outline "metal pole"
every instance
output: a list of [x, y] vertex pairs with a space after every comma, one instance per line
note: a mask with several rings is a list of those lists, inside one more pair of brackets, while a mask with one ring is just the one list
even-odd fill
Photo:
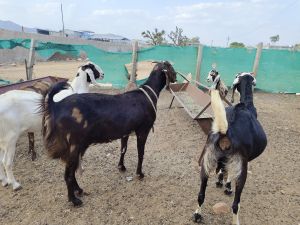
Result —
[[33, 69], [35, 58], [35, 40], [33, 39], [31, 39], [31, 43], [29, 55], [29, 61], [28, 63], [29, 65], [27, 69], [28, 71], [28, 79], [31, 80], [32, 80]]
[[263, 44], [262, 42], [257, 45], [257, 49], [254, 63], [253, 68], [253, 72], [255, 77], [256, 77], [258, 69], [260, 59], [262, 51]]
[[202, 60], [203, 46], [204, 45], [200, 44], [199, 43], [198, 48], [197, 61], [195, 75], [196, 75], [196, 79], [194, 79], [198, 82], [200, 82], [200, 76], [201, 64]]

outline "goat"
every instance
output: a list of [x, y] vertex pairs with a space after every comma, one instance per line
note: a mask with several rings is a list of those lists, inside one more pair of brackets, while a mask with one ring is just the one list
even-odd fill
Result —
[[[12, 170], [13, 160], [16, 149], [16, 143], [20, 135], [25, 131], [27, 131], [31, 134], [39, 128], [42, 124], [42, 117], [39, 113], [39, 103], [44, 96], [40, 94], [29, 90], [38, 90], [37, 85], [33, 85], [33, 88], [28, 87], [24, 90], [12, 90], [0, 95], [0, 118], [1, 122], [0, 127], [0, 178], [3, 186], [7, 186], [8, 184], [12, 184], [14, 190], [19, 190], [22, 186], [15, 179]], [[86, 70], [96, 79], [100, 77], [102, 72], [97, 70], [93, 64], [89, 63], [89, 64], [84, 65], [82, 71]], [[82, 77], [87, 77], [86, 72], [82, 72], [78, 75]], [[82, 82], [86, 83], [90, 81], [88, 80], [77, 79], [77, 82]], [[92, 70], [93, 76], [89, 70]], [[40, 90], [44, 90], [42, 87]]]
[[72, 94], [76, 93], [80, 94], [81, 93], [88, 93], [89, 91], [89, 84], [91, 83], [97, 86], [99, 86], [99, 85], [96, 81], [96, 79], [102, 79], [104, 78], [104, 74], [101, 68], [95, 64], [91, 63], [93, 62], [89, 62], [79, 67], [76, 77], [73, 80], [70, 87], [69, 88], [58, 93], [54, 96], [54, 101], [57, 102]]
[[[171, 82], [176, 82], [176, 73], [170, 62], [164, 61], [155, 65], [148, 79], [139, 89], [116, 95], [109, 95], [96, 93], [76, 94], [70, 96], [59, 102], [54, 103], [53, 98], [55, 94], [65, 88], [65, 83], [58, 83], [52, 88], [41, 103], [44, 114], [43, 133], [45, 146], [52, 158], [59, 158], [66, 162], [65, 173], [65, 180], [68, 192], [68, 199], [76, 206], [80, 206], [83, 202], [74, 195], [82, 195], [83, 191], [79, 186], [75, 176], [75, 172], [81, 159], [87, 149], [91, 144], [111, 142], [112, 140], [121, 139], [123, 143], [127, 143], [128, 137], [131, 132], [135, 132], [137, 137], [138, 161], [137, 169], [136, 173], [141, 180], [144, 176], [142, 169], [142, 165], [146, 140], [156, 118], [157, 102], [160, 91]], [[121, 149], [120, 165], [124, 166], [123, 162], [126, 148]]]
[[[228, 172], [228, 181], [236, 180], [235, 194], [232, 206], [233, 216], [232, 224], [239, 224], [238, 212], [239, 212], [241, 194], [246, 181], [247, 174], [248, 162], [259, 156], [265, 150], [267, 143], [267, 138], [265, 133], [257, 118], [257, 114], [256, 109], [253, 103], [253, 94], [252, 87], [256, 82], [255, 78], [249, 73], [238, 73], [233, 83], [233, 90], [237, 89], [240, 93], [240, 101], [237, 105], [225, 108], [217, 90], [212, 90], [211, 97], [212, 107], [215, 117], [212, 130], [208, 136], [206, 143], [199, 160], [199, 164], [201, 168], [200, 175], [201, 183], [198, 198], [198, 208], [192, 217], [195, 222], [201, 222], [202, 218], [201, 214], [201, 210], [205, 197], [205, 192], [209, 175], [213, 171], [223, 164]], [[212, 89], [216, 89], [218, 80], [215, 80]]]
[[216, 78], [218, 78], [218, 82], [216, 87], [216, 89], [218, 89], [220, 94], [222, 98], [225, 98], [228, 92], [228, 89], [226, 85], [220, 78], [219, 72], [214, 69], [212, 70], [210, 70], [208, 74], [207, 81], [208, 82], [214, 82]]

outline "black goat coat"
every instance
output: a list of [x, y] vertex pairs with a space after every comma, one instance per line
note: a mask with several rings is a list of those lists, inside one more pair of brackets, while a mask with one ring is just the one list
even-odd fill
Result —
[[266, 135], [261, 125], [256, 117], [256, 111], [253, 105], [247, 106], [243, 103], [238, 103], [240, 104], [226, 108], [226, 113], [228, 124], [227, 136], [231, 142], [231, 149], [232, 153], [236, 153], [238, 151], [242, 156], [246, 158], [250, 161], [260, 155], [264, 150], [267, 144], [267, 140]]

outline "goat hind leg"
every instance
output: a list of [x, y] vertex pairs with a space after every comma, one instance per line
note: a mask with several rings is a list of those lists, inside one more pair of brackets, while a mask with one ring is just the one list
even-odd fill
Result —
[[121, 138], [121, 152], [120, 159], [118, 165], [118, 169], [122, 172], [126, 171], [126, 167], [124, 165], [124, 159], [127, 149], [127, 145], [129, 136], [124, 136], [126, 137]]
[[0, 151], [0, 181], [2, 182], [2, 186], [6, 187], [8, 184], [5, 172], [4, 166], [3, 164], [4, 152], [1, 148]]
[[205, 171], [203, 164], [202, 164], [201, 168], [200, 177], [201, 180], [200, 191], [198, 195], [198, 207], [194, 213], [193, 216], [193, 221], [197, 223], [203, 222], [202, 221], [203, 218], [201, 214], [202, 212], [202, 206], [204, 202], [205, 198], [205, 193], [207, 185], [208, 177]]
[[16, 149], [16, 140], [14, 137], [8, 144], [5, 152], [4, 155], [3, 161], [4, 165], [6, 171], [8, 184], [12, 184], [14, 192], [22, 188], [20, 184], [16, 181], [12, 170], [14, 157]]
[[232, 224], [235, 225], [239, 225], [239, 217], [238, 215], [240, 207], [240, 200], [241, 194], [245, 184], [247, 177], [247, 162], [243, 161], [240, 175], [238, 177], [236, 180], [236, 184], [235, 195], [234, 200], [232, 205], [233, 217]]
[[36, 152], [34, 148], [34, 132], [28, 132], [29, 148], [28, 154], [31, 154], [31, 158], [33, 162], [36, 158]]

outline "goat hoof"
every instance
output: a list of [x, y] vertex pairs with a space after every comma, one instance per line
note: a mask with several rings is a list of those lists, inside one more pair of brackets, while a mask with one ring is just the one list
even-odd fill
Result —
[[223, 183], [222, 183], [219, 181], [217, 181], [216, 184], [216, 188], [222, 188], [223, 187]]
[[118, 168], [120, 172], [125, 172], [126, 171], [126, 167], [123, 165], [118, 165]]
[[232, 190], [226, 190], [228, 189], [224, 190], [224, 194], [228, 196], [230, 196], [232, 194]]
[[141, 180], [144, 178], [144, 174], [142, 173], [138, 174], [137, 175], [138, 179]]
[[18, 191], [22, 189], [22, 186], [19, 184], [17, 184], [17, 185], [13, 187], [13, 191]]
[[3, 187], [7, 187], [8, 185], [8, 183], [6, 179], [4, 178], [2, 181], [2, 185]]
[[82, 197], [84, 192], [83, 193], [83, 189], [79, 189], [74, 191], [75, 195], [79, 196], [77, 197]]
[[193, 216], [193, 218], [192, 218], [195, 223], [201, 223], [203, 219], [203, 217], [198, 213], [194, 213]]
[[83, 203], [80, 199], [76, 198], [75, 198], [71, 200], [75, 208], [76, 207], [80, 207]]

